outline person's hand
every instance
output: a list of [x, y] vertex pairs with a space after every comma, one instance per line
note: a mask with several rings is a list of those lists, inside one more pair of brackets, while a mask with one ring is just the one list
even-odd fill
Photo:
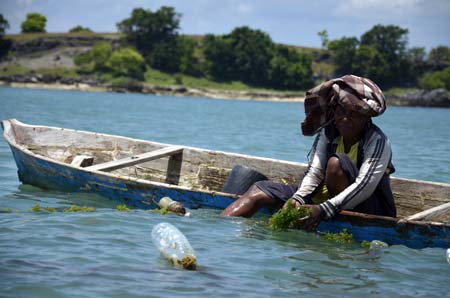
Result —
[[288, 206], [288, 204], [292, 204], [293, 207], [298, 208], [301, 206], [302, 206], [300, 202], [296, 200], [291, 198], [292, 199], [287, 200], [284, 204], [282, 208], [283, 209], [287, 208]]
[[305, 207], [309, 209], [311, 213], [309, 216], [304, 218], [300, 219], [299, 224], [302, 226], [304, 230], [309, 231], [314, 231], [318, 225], [324, 217], [324, 215], [321, 209], [318, 205], [302, 205]]

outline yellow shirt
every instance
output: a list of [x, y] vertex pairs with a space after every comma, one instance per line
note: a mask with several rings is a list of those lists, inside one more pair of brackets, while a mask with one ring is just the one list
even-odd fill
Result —
[[[338, 140], [338, 144], [336, 149], [336, 153], [345, 153], [356, 166], [357, 160], [358, 148], [359, 142], [355, 143], [350, 149], [350, 150], [347, 154], [345, 151], [344, 144], [342, 136], [340, 136]], [[318, 190], [317, 194], [313, 197], [313, 200], [312, 200], [314, 204], [319, 204], [329, 199], [329, 195], [328, 190], [325, 183], [323, 183], [322, 188]]]

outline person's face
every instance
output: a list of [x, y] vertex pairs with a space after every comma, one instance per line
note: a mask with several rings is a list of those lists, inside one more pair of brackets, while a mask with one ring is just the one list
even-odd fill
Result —
[[334, 116], [336, 126], [341, 135], [345, 138], [352, 138], [360, 136], [361, 133], [369, 120], [369, 117], [363, 115], [359, 113], [354, 111], [350, 111], [346, 110], [342, 105], [338, 105], [335, 111]]

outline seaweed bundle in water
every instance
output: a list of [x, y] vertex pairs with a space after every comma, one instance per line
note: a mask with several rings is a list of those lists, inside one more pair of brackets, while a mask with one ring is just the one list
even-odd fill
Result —
[[[338, 243], [351, 243], [355, 241], [353, 235], [354, 234], [349, 233], [347, 229], [345, 227], [341, 232], [337, 233], [331, 233], [327, 232], [323, 235], [325, 240], [332, 241]], [[370, 247], [370, 242], [369, 245]]]
[[307, 207], [301, 206], [299, 208], [295, 208], [291, 200], [289, 200], [286, 208], [281, 209], [273, 215], [271, 217], [269, 220], [269, 227], [274, 230], [282, 231], [288, 229], [301, 228], [301, 223], [300, 219], [301, 219], [310, 215], [310, 211]]

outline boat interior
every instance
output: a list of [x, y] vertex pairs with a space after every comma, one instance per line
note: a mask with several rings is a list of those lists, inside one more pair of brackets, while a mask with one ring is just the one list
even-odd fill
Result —
[[[37, 155], [68, 164], [78, 165], [81, 158], [81, 166], [89, 170], [98, 170], [114, 174], [152, 181], [160, 182], [211, 191], [221, 191], [234, 165], [244, 165], [262, 173], [270, 179], [281, 182], [297, 184], [305, 169], [304, 165], [296, 163], [202, 149], [189, 147], [175, 146], [123, 137], [66, 129], [39, 126], [17, 125], [12, 126], [15, 143]], [[90, 160], [84, 164], [83, 160]]]

